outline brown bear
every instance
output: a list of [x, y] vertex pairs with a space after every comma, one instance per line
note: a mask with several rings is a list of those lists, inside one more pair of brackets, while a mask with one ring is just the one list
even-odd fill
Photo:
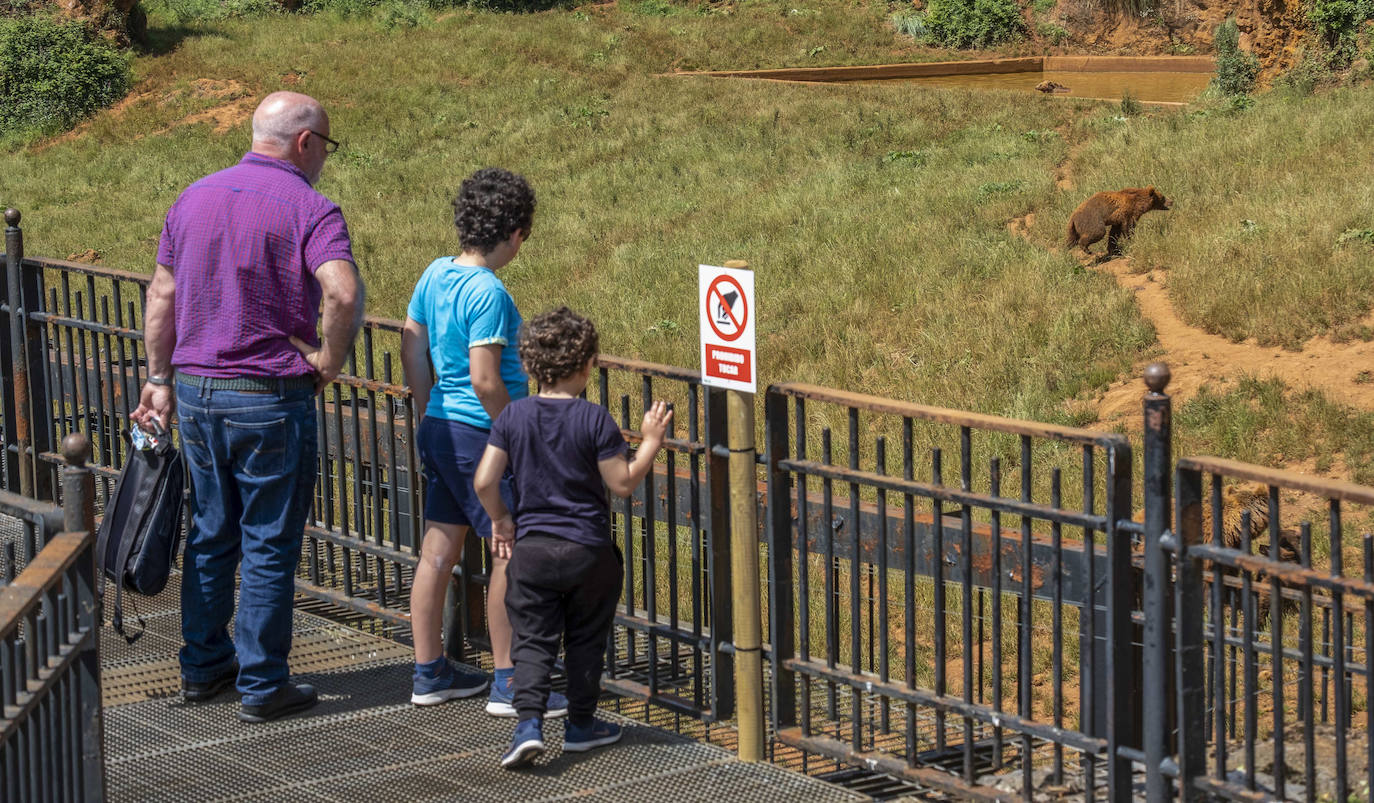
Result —
[[1141, 216], [1150, 210], [1169, 210], [1173, 204], [1152, 186], [1143, 188], [1134, 187], [1112, 192], [1108, 191], [1096, 193], [1078, 206], [1071, 216], [1067, 231], [1066, 248], [1080, 247], [1091, 256], [1088, 246], [1108, 236], [1107, 256], [1119, 255], [1121, 238], [1128, 236]]
[[[1221, 546], [1237, 550], [1243, 549], [1248, 515], [1248, 534], [1251, 540], [1250, 553], [1269, 557], [1271, 550], [1270, 511], [1267, 485], [1257, 484], [1227, 485], [1222, 490]], [[1270, 600], [1271, 583], [1267, 571], [1257, 571], [1252, 574], [1252, 592], [1255, 598], [1256, 625], [1261, 627], [1268, 621], [1271, 609]], [[1277, 560], [1292, 563], [1300, 562], [1300, 542], [1298, 533], [1290, 529], [1280, 529], [1278, 536]], [[1203, 544], [1214, 544], [1211, 491], [1205, 490], [1201, 506], [1202, 518], [1200, 536]], [[1240, 571], [1226, 567], [1221, 569], [1222, 582], [1227, 585], [1227, 604], [1240, 604]], [[1285, 613], [1296, 610], [1296, 602], [1285, 596], [1280, 602]], [[1144, 523], [1144, 510], [1133, 516], [1135, 521]], [[1218, 568], [1209, 561], [1204, 570], [1210, 572]], [[1133, 545], [1137, 552], [1143, 548], [1139, 545]]]

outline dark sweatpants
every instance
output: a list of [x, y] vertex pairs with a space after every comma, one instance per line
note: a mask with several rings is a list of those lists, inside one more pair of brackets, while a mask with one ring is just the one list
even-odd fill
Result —
[[513, 632], [514, 693], [512, 701], [520, 720], [543, 717], [551, 687], [550, 677], [562, 639], [564, 646], [570, 720], [583, 723], [595, 713], [605, 652], [623, 577], [620, 554], [613, 544], [592, 547], [551, 535], [531, 533], [518, 538], [507, 568], [506, 606]]

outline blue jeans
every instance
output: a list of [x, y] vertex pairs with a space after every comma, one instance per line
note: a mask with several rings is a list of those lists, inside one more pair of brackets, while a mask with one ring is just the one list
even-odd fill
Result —
[[[191, 483], [191, 526], [185, 549], [181, 595], [183, 647], [180, 652], [181, 675], [190, 682], [208, 682], [230, 670], [236, 656], [240, 666], [237, 685], [244, 704], [259, 705], [288, 680], [288, 656], [291, 648], [294, 581], [316, 479], [318, 445], [314, 393], [309, 390], [263, 393], [215, 390], [179, 382], [177, 388], [179, 426], [183, 453]], [[234, 612], [235, 572], [242, 561], [235, 639], [230, 638], [227, 627]]]

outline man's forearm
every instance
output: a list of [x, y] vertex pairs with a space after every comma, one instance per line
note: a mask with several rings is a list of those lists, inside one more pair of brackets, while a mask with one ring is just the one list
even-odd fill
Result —
[[325, 364], [337, 370], [341, 370], [352, 348], [353, 343], [362, 325], [364, 309], [364, 292], [360, 283], [356, 295], [350, 300], [326, 300], [323, 310], [321, 333], [321, 348], [325, 356]]
[[169, 268], [158, 264], [148, 291], [144, 330], [144, 341], [147, 358], [149, 376], [169, 377], [172, 370], [171, 360], [176, 341], [175, 322], [175, 281]]
[[354, 340], [361, 326], [365, 307], [365, 288], [355, 266], [347, 261], [337, 260], [325, 264], [317, 271], [323, 290], [323, 311], [321, 325], [321, 358], [320, 365], [327, 373], [336, 374], [341, 370], [351, 351]]

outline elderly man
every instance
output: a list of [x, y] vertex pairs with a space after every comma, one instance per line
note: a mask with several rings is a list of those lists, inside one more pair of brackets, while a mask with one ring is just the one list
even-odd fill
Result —
[[[148, 375], [134, 419], [141, 427], [167, 426], [175, 409], [192, 487], [192, 525], [185, 549], [181, 598], [183, 645], [180, 654], [183, 698], [189, 702], [210, 700], [236, 680], [241, 697], [240, 720], [263, 723], [313, 706], [317, 699], [312, 686], [288, 682], [295, 572], [316, 477], [317, 443], [314, 393], [338, 376], [361, 323], [365, 291], [353, 261], [347, 227], [338, 206], [313, 189], [326, 159], [339, 145], [330, 136], [329, 117], [317, 101], [300, 93], [280, 92], [267, 96], [254, 112], [252, 150], [236, 165], [199, 180], [186, 189], [168, 211], [147, 300], [145, 327]], [[235, 637], [226, 629], [234, 612], [235, 569], [242, 562]], [[315, 336], [322, 301], [322, 336]]]

